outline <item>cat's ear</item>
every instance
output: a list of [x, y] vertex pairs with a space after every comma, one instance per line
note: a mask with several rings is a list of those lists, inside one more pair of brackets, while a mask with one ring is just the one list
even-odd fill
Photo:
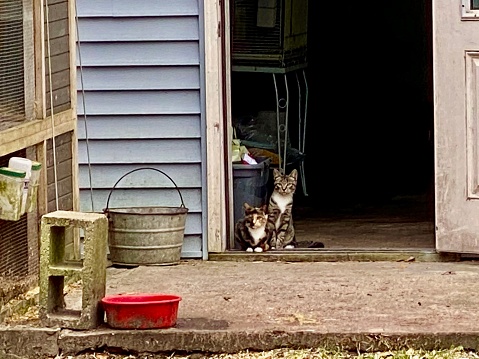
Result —
[[268, 207], [268, 206], [269, 205], [265, 204], [261, 206], [261, 208], [266, 214]]
[[273, 170], [273, 178], [275, 179], [280, 176], [281, 176], [281, 171], [280, 173], [279, 169], [275, 168]]
[[290, 176], [294, 178], [296, 180], [297, 180], [298, 172], [296, 169], [293, 169], [290, 174]]
[[243, 206], [245, 210], [247, 210], [251, 208], [251, 206], [246, 202], [244, 202]]

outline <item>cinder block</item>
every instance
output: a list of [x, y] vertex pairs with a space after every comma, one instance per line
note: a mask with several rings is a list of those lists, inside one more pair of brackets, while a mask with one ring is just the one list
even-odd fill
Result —
[[[104, 314], [101, 308], [101, 299], [105, 296], [106, 284], [106, 276], [108, 225], [108, 219], [104, 214], [96, 213], [88, 213], [69, 211], [56, 211], [43, 216], [41, 220], [40, 273], [39, 315], [46, 326], [59, 326], [63, 328], [78, 329], [92, 329], [102, 323]], [[65, 230], [70, 227], [82, 228], [84, 232], [84, 260], [67, 260], [65, 250]], [[78, 275], [82, 283], [82, 307], [80, 311], [70, 310], [65, 306], [64, 293], [65, 277], [73, 276]]]

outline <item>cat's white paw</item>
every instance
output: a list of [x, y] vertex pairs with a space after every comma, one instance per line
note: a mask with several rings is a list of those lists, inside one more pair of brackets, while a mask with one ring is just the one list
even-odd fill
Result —
[[295, 248], [294, 245], [287, 245], [283, 248], [286, 249], [294, 249]]
[[274, 250], [277, 248], [275, 246], [271, 246], [271, 249]]
[[253, 252], [253, 249], [250, 247], [246, 249], [246, 252]]
[[260, 247], [256, 247], [254, 250], [254, 252], [263, 252], [263, 249]]

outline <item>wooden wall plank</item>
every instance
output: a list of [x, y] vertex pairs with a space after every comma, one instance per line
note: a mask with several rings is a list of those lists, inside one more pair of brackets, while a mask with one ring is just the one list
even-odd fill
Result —
[[[69, 51], [69, 46], [68, 39], [67, 35], [59, 38], [50, 38], [50, 56], [55, 56], [61, 54], [70, 52]], [[45, 41], [46, 55], [48, 58], [48, 43], [47, 39]]]
[[[54, 104], [53, 102], [54, 110], [55, 114], [66, 110], [70, 108], [70, 87], [68, 86], [62, 88], [58, 88], [54, 91], [53, 96]], [[51, 104], [50, 92], [47, 92], [46, 103], [47, 111], [47, 116], [50, 116], [50, 102]]]
[[[50, 0], [48, 0], [48, 21], [50, 24], [58, 20], [65, 19], [69, 18], [68, 17], [68, 3], [67, 1], [57, 2], [59, 3], [54, 3]], [[45, 18], [45, 21], [47, 21], [47, 18]]]
[[[69, 34], [69, 23], [67, 18], [55, 21], [50, 21], [50, 26], [48, 30], [49, 30], [50, 39], [54, 39], [63, 37]], [[47, 31], [47, 26], [45, 23], [45, 34]]]
[[[57, 176], [58, 180], [62, 180], [66, 178], [71, 178], [72, 176], [72, 170], [71, 172], [72, 163], [71, 156], [69, 159], [61, 161], [62, 162], [58, 161], [58, 156], [57, 159]], [[54, 177], [54, 172], [53, 163], [51, 163], [49, 167], [47, 167], [47, 170], [48, 178], [53, 179]], [[57, 151], [57, 154], [60, 155], [59, 151]], [[50, 161], [48, 162], [53, 162], [54, 161]]]
[[[51, 61], [52, 73], [55, 73], [60, 72], [64, 70], [68, 70], [69, 68], [69, 55], [71, 55], [68, 52], [60, 54], [51, 57]], [[45, 72], [47, 76], [49, 72], [48, 64], [45, 64]]]
[[[72, 157], [71, 146], [72, 136], [73, 132], [68, 132], [55, 137], [55, 142], [51, 139], [47, 140], [46, 149], [47, 152], [46, 157], [47, 187], [47, 197], [48, 201], [47, 206], [49, 212], [57, 209], [56, 206], [56, 199], [58, 193], [58, 201], [59, 205], [58, 209], [69, 210], [73, 210], [73, 196], [72, 173], [71, 159]], [[56, 159], [56, 177], [55, 172], [54, 159]], [[54, 157], [54, 147], [56, 151]]]
[[[70, 73], [69, 69], [65, 69], [65, 70], [58, 72], [53, 72], [52, 81], [54, 90], [55, 89], [57, 89], [66, 87], [70, 85]], [[48, 73], [45, 78], [47, 92], [51, 91], [50, 90], [50, 79]]]

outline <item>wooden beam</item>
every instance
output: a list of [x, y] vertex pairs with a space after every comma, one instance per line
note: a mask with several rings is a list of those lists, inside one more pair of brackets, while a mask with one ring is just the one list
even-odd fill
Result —
[[70, 72], [70, 99], [71, 107], [74, 111], [75, 115], [77, 112], [77, 81], [76, 58], [76, 54], [77, 50], [76, 45], [77, 34], [76, 27], [76, 13], [75, 0], [68, 0], [68, 10], [69, 32], [69, 48], [70, 62], [69, 66]]
[[205, 48], [205, 87], [206, 109], [206, 139], [207, 153], [206, 157], [207, 183], [207, 236], [208, 252], [223, 252], [226, 248], [226, 217], [225, 184], [225, 173], [223, 103], [222, 78], [221, 33], [221, 7], [218, 0], [204, 1], [204, 26]]
[[[228, 0], [223, 2], [224, 9], [222, 17], [224, 24], [222, 27], [222, 36], [223, 38], [222, 47], [224, 55], [224, 65], [223, 69], [224, 83], [224, 114], [226, 121], [226, 135], [225, 133], [226, 143], [232, 143], [233, 138], [231, 104], [231, 66], [230, 35], [230, 3]], [[225, 179], [225, 183], [227, 191], [228, 200], [225, 202], [228, 204], [227, 211], [227, 232], [229, 240], [229, 248], [234, 248], [234, 222], [233, 183], [233, 172], [231, 158], [231, 146], [226, 146]]]
[[38, 218], [39, 218], [48, 212], [48, 202], [47, 169], [47, 146], [46, 139], [37, 144], [36, 148], [37, 154], [37, 161], [41, 163], [42, 167], [40, 174], [38, 189]]
[[36, 145], [46, 139], [52, 138], [52, 130], [54, 130], [54, 135], [57, 136], [66, 132], [75, 130], [76, 126], [76, 113], [75, 115], [71, 109], [63, 112], [59, 113], [54, 116], [54, 128], [52, 128], [52, 124], [51, 117], [41, 120], [36, 120], [27, 122], [19, 126], [0, 132], [0, 156], [4, 156], [21, 149]]
[[[75, 123], [77, 119], [77, 80], [76, 57], [76, 41], [77, 37], [76, 24], [76, 11], [75, 0], [68, 0], [69, 33], [70, 75], [70, 102]], [[72, 134], [72, 162], [73, 210], [78, 212], [80, 209], [79, 175], [78, 160], [78, 143], [76, 125]]]
[[[29, 255], [28, 258], [28, 273], [31, 275], [35, 275], [38, 270], [39, 246], [39, 234], [40, 226], [38, 212], [38, 200], [36, 203], [37, 205], [32, 212], [27, 212], [27, 239], [28, 251]], [[37, 148], [33, 146], [26, 149], [26, 157], [33, 160], [38, 161]]]
[[45, 79], [45, 52], [44, 45], [45, 41], [44, 26], [44, 0], [39, 0], [34, 2], [34, 33], [35, 43], [34, 47], [35, 53], [35, 108], [36, 118], [42, 119], [46, 117]]
[[414, 262], [447, 262], [460, 261], [460, 255], [452, 253], [439, 253], [433, 250], [429, 251], [421, 250], [362, 250], [358, 251], [352, 250], [339, 250], [309, 249], [305, 250], [293, 249], [295, 250], [274, 251], [270, 251], [263, 253], [247, 253], [243, 251], [234, 251], [223, 253], [211, 254], [209, 259], [214, 261], [259, 262], [345, 262], [349, 261], [368, 262], [380, 261], [397, 262], [410, 262], [413, 257]]
[[35, 37], [34, 33], [36, 29], [34, 13], [34, 2], [27, 0], [23, 0], [24, 16], [24, 23], [23, 27], [24, 33], [23, 40], [24, 38], [24, 93], [25, 115], [28, 120], [36, 119], [35, 104], [36, 64], [35, 51]]

